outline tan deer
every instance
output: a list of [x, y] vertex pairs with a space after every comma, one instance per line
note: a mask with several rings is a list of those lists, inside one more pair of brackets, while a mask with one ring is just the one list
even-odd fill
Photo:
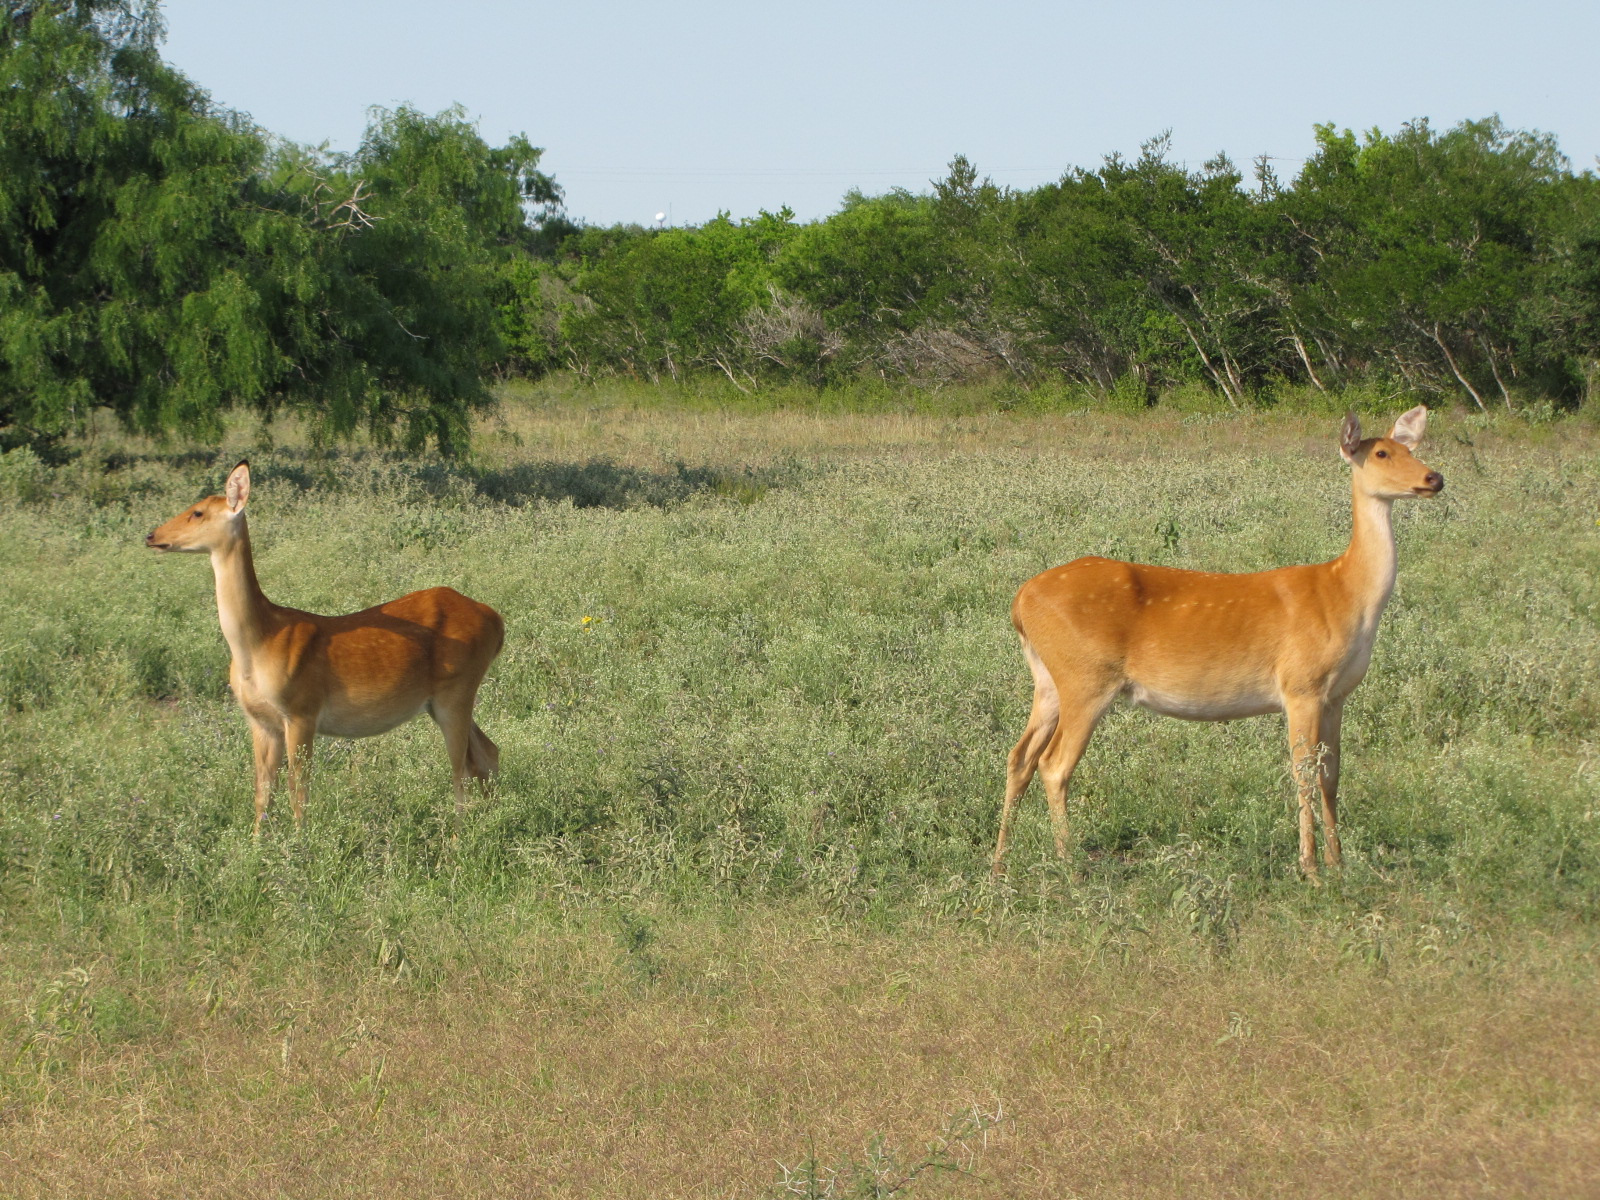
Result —
[[315, 734], [354, 738], [384, 733], [426, 710], [442, 730], [451, 762], [457, 813], [463, 808], [465, 777], [487, 780], [498, 768], [499, 750], [474, 721], [473, 711], [483, 676], [503, 645], [504, 623], [498, 612], [445, 586], [413, 592], [385, 604], [343, 616], [321, 616], [277, 605], [265, 598], [255, 575], [245, 511], [251, 488], [248, 462], [240, 462], [228, 476], [224, 493], [201, 500], [147, 535], [145, 544], [159, 551], [208, 552], [214, 572], [220, 625], [232, 655], [229, 684], [252, 725], [255, 764], [255, 834], [259, 836], [277, 776], [286, 762], [295, 823], [302, 823], [310, 758]]
[[1339, 449], [1353, 469], [1353, 532], [1346, 552], [1329, 562], [1243, 574], [1211, 573], [1085, 557], [1037, 575], [1019, 588], [1011, 614], [1034, 680], [1033, 708], [1025, 730], [1009, 756], [1007, 784], [992, 869], [1001, 875], [1015, 806], [1037, 769], [1045, 787], [1058, 857], [1068, 854], [1068, 783], [1100, 718], [1118, 695], [1170, 717], [1217, 721], [1284, 711], [1299, 802], [1300, 868], [1308, 880], [1316, 881], [1313, 793], [1320, 793], [1324, 862], [1334, 868], [1341, 860], [1337, 815], [1341, 720], [1345, 700], [1367, 672], [1379, 620], [1396, 581], [1396, 554], [1390, 511], [1396, 499], [1439, 494], [1445, 480], [1412, 454], [1423, 436], [1428, 410], [1421, 405], [1399, 416], [1387, 436], [1363, 439], [1354, 413], [1343, 421]]

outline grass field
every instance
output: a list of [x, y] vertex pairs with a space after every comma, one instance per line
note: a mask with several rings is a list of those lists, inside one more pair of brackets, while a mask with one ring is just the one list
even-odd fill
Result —
[[[1026, 719], [1030, 685], [1005, 614], [1015, 587], [1038, 570], [1086, 553], [1235, 571], [1332, 557], [1348, 537], [1348, 475], [1335, 450], [1336, 418], [1255, 413], [1080, 413], [724, 407], [546, 387], [516, 396], [463, 463], [405, 458], [364, 447], [322, 455], [287, 431], [240, 427], [221, 448], [157, 447], [104, 435], [56, 467], [13, 451], [0, 473], [0, 1196], [444, 1194], [586, 1196], [1442, 1196], [1583, 1194], [1600, 1159], [1600, 1034], [1594, 1021], [1600, 898], [1600, 431], [1583, 417], [1538, 423], [1437, 412], [1422, 455], [1450, 481], [1438, 501], [1396, 506], [1401, 571], [1370, 672], [1346, 715], [1342, 875], [1317, 892], [1300, 883], [1282, 719], [1192, 725], [1118, 708], [1102, 724], [1074, 784], [1075, 857], [1058, 867], [1038, 791], [1026, 798], [1008, 882], [987, 879], [1006, 753]], [[142, 535], [205, 491], [244, 453], [252, 459], [251, 530], [267, 595], [316, 612], [348, 611], [417, 587], [446, 583], [501, 609], [509, 637], [481, 698], [479, 721], [503, 749], [502, 778], [449, 842], [449, 772], [437, 731], [424, 720], [367, 742], [319, 742], [307, 827], [296, 833], [282, 805], [253, 842], [248, 729], [226, 690], [227, 659], [204, 560], [150, 554]]]

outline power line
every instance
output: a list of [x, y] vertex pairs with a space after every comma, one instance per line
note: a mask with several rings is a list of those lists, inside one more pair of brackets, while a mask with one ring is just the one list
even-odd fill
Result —
[[[930, 169], [926, 167], [908, 168], [900, 170], [801, 169], [757, 168], [739, 170], [682, 168], [641, 169], [631, 168], [564, 168], [552, 165], [552, 172], [561, 176], [640, 178], [820, 178], [899, 177], [928, 174]], [[990, 169], [980, 172], [986, 175], [1049, 172], [1058, 173], [1072, 168], [1023, 166]], [[932, 170], [934, 175], [942, 174], [947, 168], [943, 166]]]
[[[755, 168], [739, 169], [668, 167], [650, 169], [595, 167], [562, 167], [552, 164], [551, 172], [559, 178], [608, 180], [645, 179], [828, 179], [942, 177], [948, 166], [864, 170], [799, 168]], [[1054, 178], [1074, 169], [1071, 164], [980, 168], [980, 176], [1025, 175], [1044, 174]], [[1275, 162], [1301, 164], [1309, 160], [1298, 156], [1268, 155], [1268, 160]], [[1189, 169], [1188, 159], [1171, 163], [1183, 169]]]

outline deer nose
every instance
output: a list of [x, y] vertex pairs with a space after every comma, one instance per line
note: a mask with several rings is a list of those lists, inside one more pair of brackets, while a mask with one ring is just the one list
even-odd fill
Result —
[[1434, 471], [1429, 471], [1425, 477], [1425, 484], [1436, 492], [1442, 490], [1444, 483], [1444, 478], [1441, 473]]

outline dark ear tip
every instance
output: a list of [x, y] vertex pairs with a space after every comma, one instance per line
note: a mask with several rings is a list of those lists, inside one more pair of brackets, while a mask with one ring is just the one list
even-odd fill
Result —
[[246, 458], [240, 460], [233, 469], [236, 470], [240, 467], [249, 468], [249, 460]]

